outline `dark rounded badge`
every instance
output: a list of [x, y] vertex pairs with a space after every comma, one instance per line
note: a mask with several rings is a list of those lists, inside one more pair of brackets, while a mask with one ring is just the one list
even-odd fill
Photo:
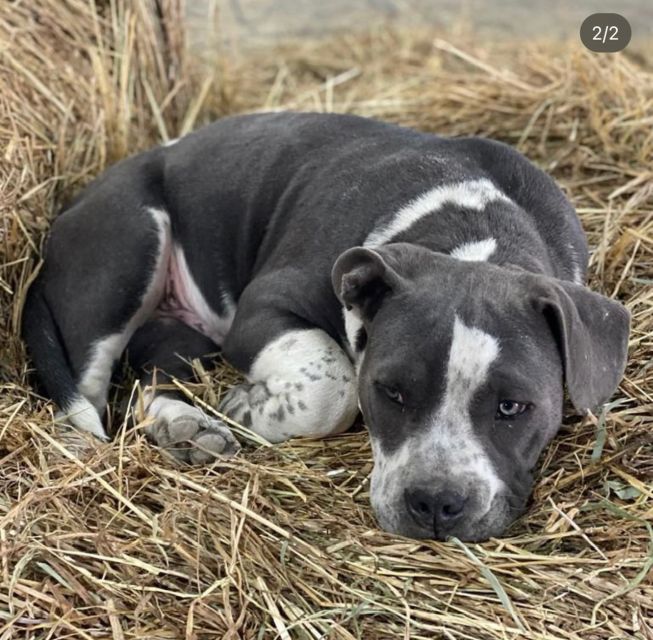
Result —
[[586, 47], [592, 51], [597, 52], [617, 52], [622, 50], [629, 44], [631, 37], [631, 27], [627, 19], [619, 14], [613, 13], [595, 13], [586, 18], [583, 22], [580, 29], [580, 36], [581, 40]]

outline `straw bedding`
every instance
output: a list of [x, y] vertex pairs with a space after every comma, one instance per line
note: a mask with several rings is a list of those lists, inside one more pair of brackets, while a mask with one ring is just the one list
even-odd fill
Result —
[[[226, 61], [211, 54], [201, 63], [187, 55], [176, 1], [27, 0], [0, 6], [0, 638], [419, 638], [476, 639], [533, 638], [566, 639], [653, 638], [653, 485], [653, 366], [653, 78], [643, 57], [589, 54], [574, 43], [562, 46], [507, 44], [493, 51], [440, 39], [433, 33], [380, 31]], [[327, 441], [296, 441], [270, 448], [240, 433], [246, 449], [238, 459], [205, 468], [183, 468], [144, 442], [143, 424], [130, 419], [113, 443], [96, 447], [78, 461], [52, 425], [53, 407], [38, 397], [28, 384], [26, 356], [16, 335], [24, 293], [36, 269], [48, 222], [65, 199], [112, 161], [224, 114], [262, 108], [339, 110], [374, 116], [441, 133], [490, 135], [515, 145], [556, 177], [577, 206], [592, 247], [591, 286], [623, 301], [633, 313], [630, 365], [614, 401], [598, 415], [579, 418], [569, 412], [559, 436], [543, 457], [531, 509], [504, 537], [481, 544], [415, 542], [377, 531], [367, 502], [371, 455], [364, 428]], [[211, 408], [237, 376], [223, 366], [216, 371], [198, 371], [198, 380], [183, 389]]]

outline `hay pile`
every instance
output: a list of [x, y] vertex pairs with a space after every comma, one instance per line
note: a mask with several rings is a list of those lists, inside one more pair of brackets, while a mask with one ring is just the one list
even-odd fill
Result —
[[[332, 638], [563, 639], [653, 638], [653, 486], [653, 286], [653, 77], [641, 63], [622, 55], [591, 55], [573, 43], [562, 49], [513, 44], [490, 54], [477, 47], [456, 47], [432, 34], [376, 32], [200, 68], [187, 58], [176, 0], [134, 2], [70, 0], [25, 0], [0, 6], [0, 638]], [[145, 443], [141, 425], [129, 426], [114, 443], [101, 447], [85, 462], [76, 461], [56, 439], [51, 407], [29, 391], [24, 354], [16, 335], [23, 293], [34, 272], [47, 222], [65, 198], [118, 157], [180, 133], [221, 114], [261, 108], [317, 109], [359, 112], [442, 133], [490, 135], [516, 145], [559, 179], [577, 206], [592, 245], [592, 286], [624, 301], [634, 314], [629, 368], [614, 402], [598, 417], [570, 418], [544, 456], [532, 507], [504, 539], [478, 544], [413, 542], [377, 531], [367, 502], [371, 455], [365, 432], [359, 431], [323, 442], [305, 441], [274, 447], [248, 445], [239, 459], [208, 468], [184, 469]], [[234, 378], [232, 372], [204, 372], [187, 390], [212, 406]]]

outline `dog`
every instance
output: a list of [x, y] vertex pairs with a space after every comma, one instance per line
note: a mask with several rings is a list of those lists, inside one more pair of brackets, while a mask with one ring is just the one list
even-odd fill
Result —
[[357, 116], [285, 112], [226, 117], [180, 139], [120, 161], [87, 186], [53, 222], [42, 269], [28, 292], [22, 332], [45, 393], [59, 405], [64, 423], [106, 439], [103, 418], [111, 376], [124, 351], [145, 385], [148, 438], [186, 462], [195, 464], [236, 453], [240, 446], [227, 426], [172, 393], [156, 389], [165, 381], [192, 377], [191, 361], [217, 352], [248, 379], [228, 391], [219, 411], [274, 444], [298, 436], [318, 438], [346, 431], [361, 411], [371, 437], [374, 465], [371, 480], [371, 503], [382, 529], [413, 538], [480, 540], [499, 535], [525, 510], [538, 457], [561, 425], [565, 384], [573, 406], [582, 413], [607, 400], [619, 384], [626, 362], [630, 314], [619, 304], [584, 287], [589, 250], [575, 210], [551, 178], [506, 144], [477, 137], [445, 138]]

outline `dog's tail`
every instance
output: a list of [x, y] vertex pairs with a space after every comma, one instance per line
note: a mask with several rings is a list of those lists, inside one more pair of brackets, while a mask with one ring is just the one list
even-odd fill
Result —
[[28, 349], [29, 354], [37, 373], [37, 377], [46, 395], [54, 401], [62, 410], [57, 417], [81, 430], [87, 431], [103, 439], [107, 437], [98, 410], [79, 391], [64, 345], [61, 333], [37, 277], [28, 292], [23, 310], [21, 332]]

